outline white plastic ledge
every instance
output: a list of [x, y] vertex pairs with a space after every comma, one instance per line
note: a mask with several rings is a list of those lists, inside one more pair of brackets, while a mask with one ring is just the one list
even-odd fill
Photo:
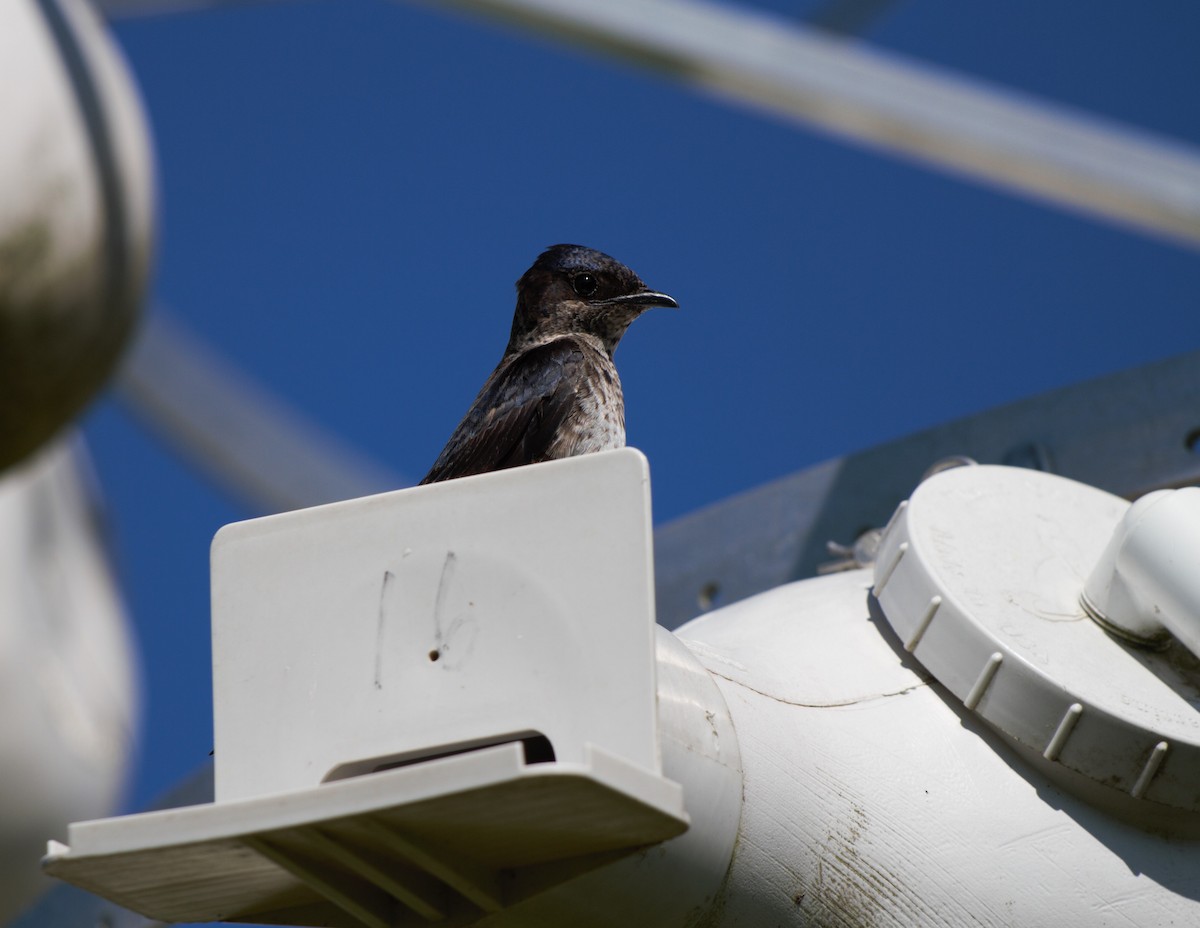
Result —
[[272, 797], [181, 808], [70, 825], [67, 846], [52, 842], [44, 865], [47, 872], [150, 917], [169, 922], [256, 921], [393, 928], [401, 911], [427, 921], [464, 920], [511, 905], [544, 887], [547, 865], [569, 858], [573, 874], [583, 873], [644, 845], [672, 838], [688, 828], [679, 786], [600, 751], [591, 751], [588, 764], [523, 764], [521, 745], [514, 743]]

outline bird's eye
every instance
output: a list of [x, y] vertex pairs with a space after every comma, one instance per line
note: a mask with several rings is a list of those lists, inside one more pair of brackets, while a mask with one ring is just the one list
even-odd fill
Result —
[[573, 279], [573, 287], [576, 293], [584, 298], [589, 297], [595, 293], [597, 289], [598, 283], [594, 275], [587, 273], [579, 273]]

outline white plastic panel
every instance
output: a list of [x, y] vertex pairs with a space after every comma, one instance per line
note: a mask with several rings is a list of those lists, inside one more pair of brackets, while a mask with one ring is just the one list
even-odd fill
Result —
[[218, 534], [212, 550], [215, 765], [217, 802], [315, 786], [324, 780], [534, 732], [549, 738], [558, 761], [583, 761], [588, 743], [647, 771], [660, 772], [655, 716], [654, 630], [648, 474], [645, 458], [631, 448], [390, 493], [227, 526]]

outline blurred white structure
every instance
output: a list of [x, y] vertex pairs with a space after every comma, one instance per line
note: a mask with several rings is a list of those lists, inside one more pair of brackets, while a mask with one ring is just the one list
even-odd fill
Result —
[[123, 604], [106, 551], [80, 448], [60, 441], [0, 478], [0, 783], [0, 918], [9, 918], [49, 882], [39, 874], [38, 860], [47, 832], [61, 834], [72, 819], [106, 813], [115, 807], [133, 752], [137, 713], [137, 688], [132, 646]]
[[1084, 580], [1129, 504], [1061, 477], [1006, 467], [960, 467], [929, 478], [887, 528], [876, 567], [785, 585], [667, 632], [653, 629], [648, 470], [639, 452], [623, 449], [270, 517], [223, 529], [214, 545], [214, 675], [218, 786], [214, 803], [70, 826], [69, 846], [50, 844], [49, 871], [155, 918], [381, 927], [430, 923], [532, 926], [846, 925], [1013, 924], [1074, 926], [1188, 924], [1200, 919], [1200, 812], [1196, 798], [1200, 677], [1187, 651], [1144, 654], [1090, 620], [1081, 603]]
[[143, 295], [153, 226], [151, 160], [142, 111], [123, 63], [95, 12], [79, 0], [11, 0], [0, 5], [0, 218], [0, 688], [0, 918], [10, 918], [47, 882], [38, 871], [38, 851], [47, 831], [61, 833], [69, 819], [113, 810], [134, 745], [137, 702], [132, 650], [124, 609], [100, 530], [82, 448], [58, 435], [109, 376], [134, 327]]
[[4, 112], [4, 131], [0, 133], [0, 469], [27, 455], [69, 421], [109, 376], [137, 321], [148, 268], [153, 224], [151, 158], [143, 114], [128, 73], [101, 20], [83, 0], [16, 0], [0, 5], [0, 112]]

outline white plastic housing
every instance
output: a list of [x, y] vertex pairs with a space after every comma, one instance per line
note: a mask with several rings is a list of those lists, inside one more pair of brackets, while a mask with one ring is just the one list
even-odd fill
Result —
[[1132, 505], [1116, 528], [1109, 543], [1088, 578], [1084, 592], [1084, 605], [1106, 627], [1135, 641], [1152, 645], [1163, 644], [1170, 633], [1200, 658], [1200, 487], [1175, 490], [1164, 490], [1145, 495]]
[[[874, 591], [888, 621], [906, 647], [966, 709], [1045, 762], [1050, 773], [1115, 813], [1178, 833], [1197, 834], [1200, 830], [1200, 684], [1194, 656], [1170, 651], [1152, 653], [1114, 637], [1090, 619], [1081, 602], [1084, 584], [1130, 505], [1118, 497], [1055, 475], [1020, 468], [979, 466], [949, 470], [924, 481], [891, 520], [878, 552]], [[1192, 546], [1156, 552], [1164, 557], [1198, 558], [1200, 547]]]
[[604, 917], [653, 912], [662, 924], [683, 926], [715, 900], [732, 853], [741, 806], [740, 759], [728, 712], [710, 676], [671, 635], [654, 624], [648, 471], [641, 453], [626, 449], [407, 490], [228, 526], [213, 543], [216, 800], [213, 804], [71, 825], [67, 845], [50, 845], [49, 872], [158, 919], [384, 927], [433, 921], [521, 925], [588, 924], [597, 896], [609, 901]]
[[[853, 571], [787, 585], [704, 616], [679, 629], [677, 635], [713, 674], [729, 707], [740, 746], [744, 776], [744, 801], [738, 843], [718, 907], [699, 923], [730, 928], [752, 926], [924, 928], [961, 925], [1111, 928], [1200, 924], [1200, 841], [1166, 837], [1154, 828], [1122, 822], [1053, 782], [1037, 764], [1041, 754], [1016, 755], [1009, 740], [995, 733], [930, 676], [869, 603], [870, 571]], [[1095, 626], [1080, 614], [1078, 624]]]
[[[884, 606], [911, 624], [897, 636], [871, 596], [871, 573], [855, 571], [784, 586], [695, 620], [673, 635], [656, 630], [656, 718], [661, 774], [589, 746], [580, 761], [525, 763], [519, 745], [503, 744], [265, 796], [71, 826], [71, 848], [51, 847], [51, 872], [162, 918], [386, 928], [434, 922], [508, 928], [681, 928], [774, 925], [841, 928], [848, 923], [913, 928], [944, 924], [1039, 925], [1086, 928], [1200, 923], [1200, 841], [1180, 828], [1188, 810], [1166, 804], [1188, 779], [1187, 721], [1196, 717], [1196, 679], [1186, 667], [1115, 641], [1085, 616], [1077, 598], [1082, 581], [1128, 504], [1099, 491], [1046, 475], [1001, 468], [962, 468], [927, 481], [892, 525], [875, 587]], [[463, 481], [472, 496], [488, 484], [521, 506], [541, 507], [513, 484], [545, 478], [562, 505], [619, 509], [626, 494], [644, 492], [645, 462], [628, 450]], [[1062, 772], [1068, 762], [1130, 760], [1126, 746], [1156, 724], [1172, 724], [1172, 746], [1118, 818]], [[294, 665], [318, 692], [332, 673], [374, 687], [374, 649], [370, 647], [332, 665]], [[1048, 674], [1073, 667], [1071, 685], [1099, 680], [1065, 737], [1055, 715], [1066, 693], [1045, 682]], [[1150, 704], [1109, 711], [1130, 696], [1131, 660], [1151, 675], [1175, 673]], [[1061, 753], [1050, 760], [1001, 730], [1005, 707]], [[354, 546], [355, 533], [336, 506], [323, 511], [333, 540]], [[925, 623], [926, 588], [933, 578], [942, 584], [943, 606]], [[1037, 646], [1042, 625], [1070, 646], [1052, 653]], [[927, 672], [941, 652], [952, 672], [941, 685]], [[550, 546], [571, 546], [585, 521], [575, 520], [570, 536], [549, 538]], [[429, 648], [426, 638], [404, 636], [395, 648]], [[378, 497], [385, 507], [433, 490]], [[690, 825], [681, 835], [680, 785]], [[607, 629], [628, 617], [595, 614]], [[626, 679], [636, 672], [615, 664], [607, 671]], [[642, 530], [621, 542], [638, 548]]]

